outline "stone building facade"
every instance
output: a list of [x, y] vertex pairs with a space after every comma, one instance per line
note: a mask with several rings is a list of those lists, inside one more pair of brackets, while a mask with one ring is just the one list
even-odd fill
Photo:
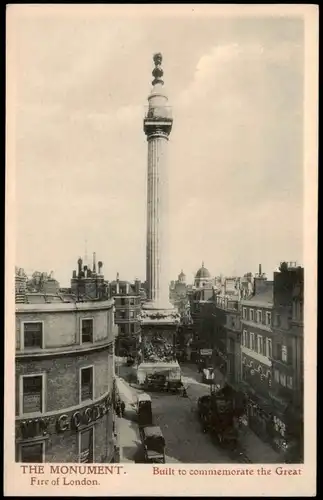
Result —
[[272, 385], [272, 367], [273, 345], [272, 315], [273, 307], [273, 281], [268, 281], [263, 273], [260, 273], [254, 277], [254, 289], [252, 295], [241, 300], [241, 341], [242, 379], [241, 381], [248, 399], [247, 414], [249, 425], [261, 438], [267, 439], [269, 431], [272, 426], [272, 403], [270, 397], [270, 392]]
[[114, 341], [115, 331], [113, 309], [113, 300], [103, 300], [78, 302], [56, 295], [46, 297], [41, 294], [30, 294], [25, 303], [16, 304], [16, 427], [15, 431], [16, 449], [16, 462], [95, 462], [99, 463], [110, 462], [114, 457], [114, 414], [112, 405], [114, 384]]
[[117, 279], [108, 284], [109, 295], [114, 298], [115, 304], [115, 322], [118, 327], [118, 331], [119, 335], [132, 336], [138, 336], [140, 332], [140, 322], [138, 318], [141, 310], [141, 284], [140, 280], [136, 280], [132, 283], [127, 281], [121, 281], [117, 275]]
[[214, 325], [213, 356], [215, 371], [215, 375], [219, 383], [227, 382], [234, 390], [239, 390], [239, 386], [241, 379], [241, 327], [240, 320], [239, 295], [215, 295], [215, 302]]
[[303, 351], [304, 347], [303, 328], [304, 293], [304, 269], [293, 263], [283, 263], [279, 272], [274, 273], [273, 347], [272, 369], [273, 373], [271, 397], [277, 410], [275, 424], [276, 436], [286, 441], [288, 448], [288, 453], [292, 461], [303, 462], [303, 430], [304, 364]]

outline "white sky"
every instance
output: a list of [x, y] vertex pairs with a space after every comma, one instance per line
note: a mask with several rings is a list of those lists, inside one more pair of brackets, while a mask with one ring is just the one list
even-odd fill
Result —
[[15, 98], [16, 146], [16, 264], [28, 270], [52, 271], [63, 286], [67, 285], [79, 256], [84, 254], [85, 238], [89, 255], [94, 251], [103, 263], [106, 279], [114, 279], [118, 270], [122, 279], [145, 278], [147, 145], [142, 122], [151, 82], [152, 56], [155, 51], [162, 52], [165, 85], [173, 108], [174, 124], [169, 144], [170, 212], [169, 230], [172, 279], [183, 269], [190, 281], [203, 260], [212, 274], [256, 272], [260, 263], [269, 276], [282, 259], [302, 263], [303, 157], [303, 27], [301, 19], [283, 18], [146, 17], [112, 16], [107, 7], [106, 14], [65, 16], [16, 16], [15, 49], [12, 57], [16, 78]]

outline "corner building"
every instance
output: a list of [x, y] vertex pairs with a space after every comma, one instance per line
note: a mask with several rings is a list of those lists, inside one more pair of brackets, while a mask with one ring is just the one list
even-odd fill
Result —
[[15, 428], [16, 450], [16, 462], [48, 462], [69, 463], [85, 462], [107, 463], [114, 459], [114, 418], [113, 407], [114, 361], [114, 337], [115, 331], [112, 299], [77, 302], [58, 295], [26, 294], [24, 303], [16, 304], [16, 423]]

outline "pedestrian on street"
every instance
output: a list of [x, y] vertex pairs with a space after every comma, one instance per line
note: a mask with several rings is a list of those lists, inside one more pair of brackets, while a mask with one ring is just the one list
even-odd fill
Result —
[[121, 417], [121, 405], [120, 401], [117, 401], [116, 408], [116, 412], [118, 417]]
[[124, 417], [125, 409], [125, 405], [124, 401], [121, 401], [120, 407], [121, 411], [121, 416]]
[[184, 387], [183, 386], [183, 391], [182, 396], [187, 398], [188, 397], [186, 388]]

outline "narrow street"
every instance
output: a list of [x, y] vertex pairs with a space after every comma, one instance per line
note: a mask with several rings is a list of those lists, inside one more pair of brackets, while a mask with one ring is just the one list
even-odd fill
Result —
[[[182, 378], [188, 394], [188, 398], [184, 398], [180, 394], [174, 394], [151, 392], [153, 414], [156, 425], [160, 426], [166, 441], [166, 457], [167, 463], [232, 463], [226, 452], [218, 447], [212, 442], [210, 437], [202, 432], [202, 428], [197, 415], [197, 400], [201, 395], [208, 394], [210, 390], [209, 386], [200, 382], [201, 376], [194, 367], [182, 366]], [[140, 447], [140, 441], [135, 422], [135, 411], [131, 406], [131, 401], [135, 402], [137, 390], [132, 388], [132, 397], [122, 380], [118, 385], [121, 396], [125, 399], [127, 404], [125, 418], [127, 422], [120, 422], [120, 430], [122, 430], [121, 442], [127, 437], [132, 443], [131, 447], [125, 445], [123, 455], [126, 460], [135, 460], [140, 454], [140, 450], [135, 450], [135, 446]], [[119, 366], [119, 376], [126, 379], [130, 370], [125, 366]]]
[[[188, 398], [182, 397], [181, 393], [176, 394], [149, 392], [152, 399], [152, 409], [155, 424], [161, 427], [166, 441], [166, 463], [237, 463], [244, 462], [246, 457], [251, 463], [281, 463], [280, 457], [269, 445], [261, 441], [249, 428], [244, 426], [241, 432], [240, 439], [241, 446], [244, 451], [245, 457], [235, 457], [212, 441], [210, 435], [203, 433], [197, 412], [197, 402], [198, 398], [210, 392], [210, 386], [201, 382], [202, 376], [194, 365], [182, 365], [182, 381], [187, 390]], [[127, 461], [140, 463], [142, 459], [142, 450], [138, 430], [135, 405], [138, 394], [143, 392], [129, 384], [129, 374], [135, 370], [126, 366], [122, 362], [118, 362], [116, 368], [118, 390], [126, 405], [125, 418], [118, 418], [118, 424], [122, 461]]]

